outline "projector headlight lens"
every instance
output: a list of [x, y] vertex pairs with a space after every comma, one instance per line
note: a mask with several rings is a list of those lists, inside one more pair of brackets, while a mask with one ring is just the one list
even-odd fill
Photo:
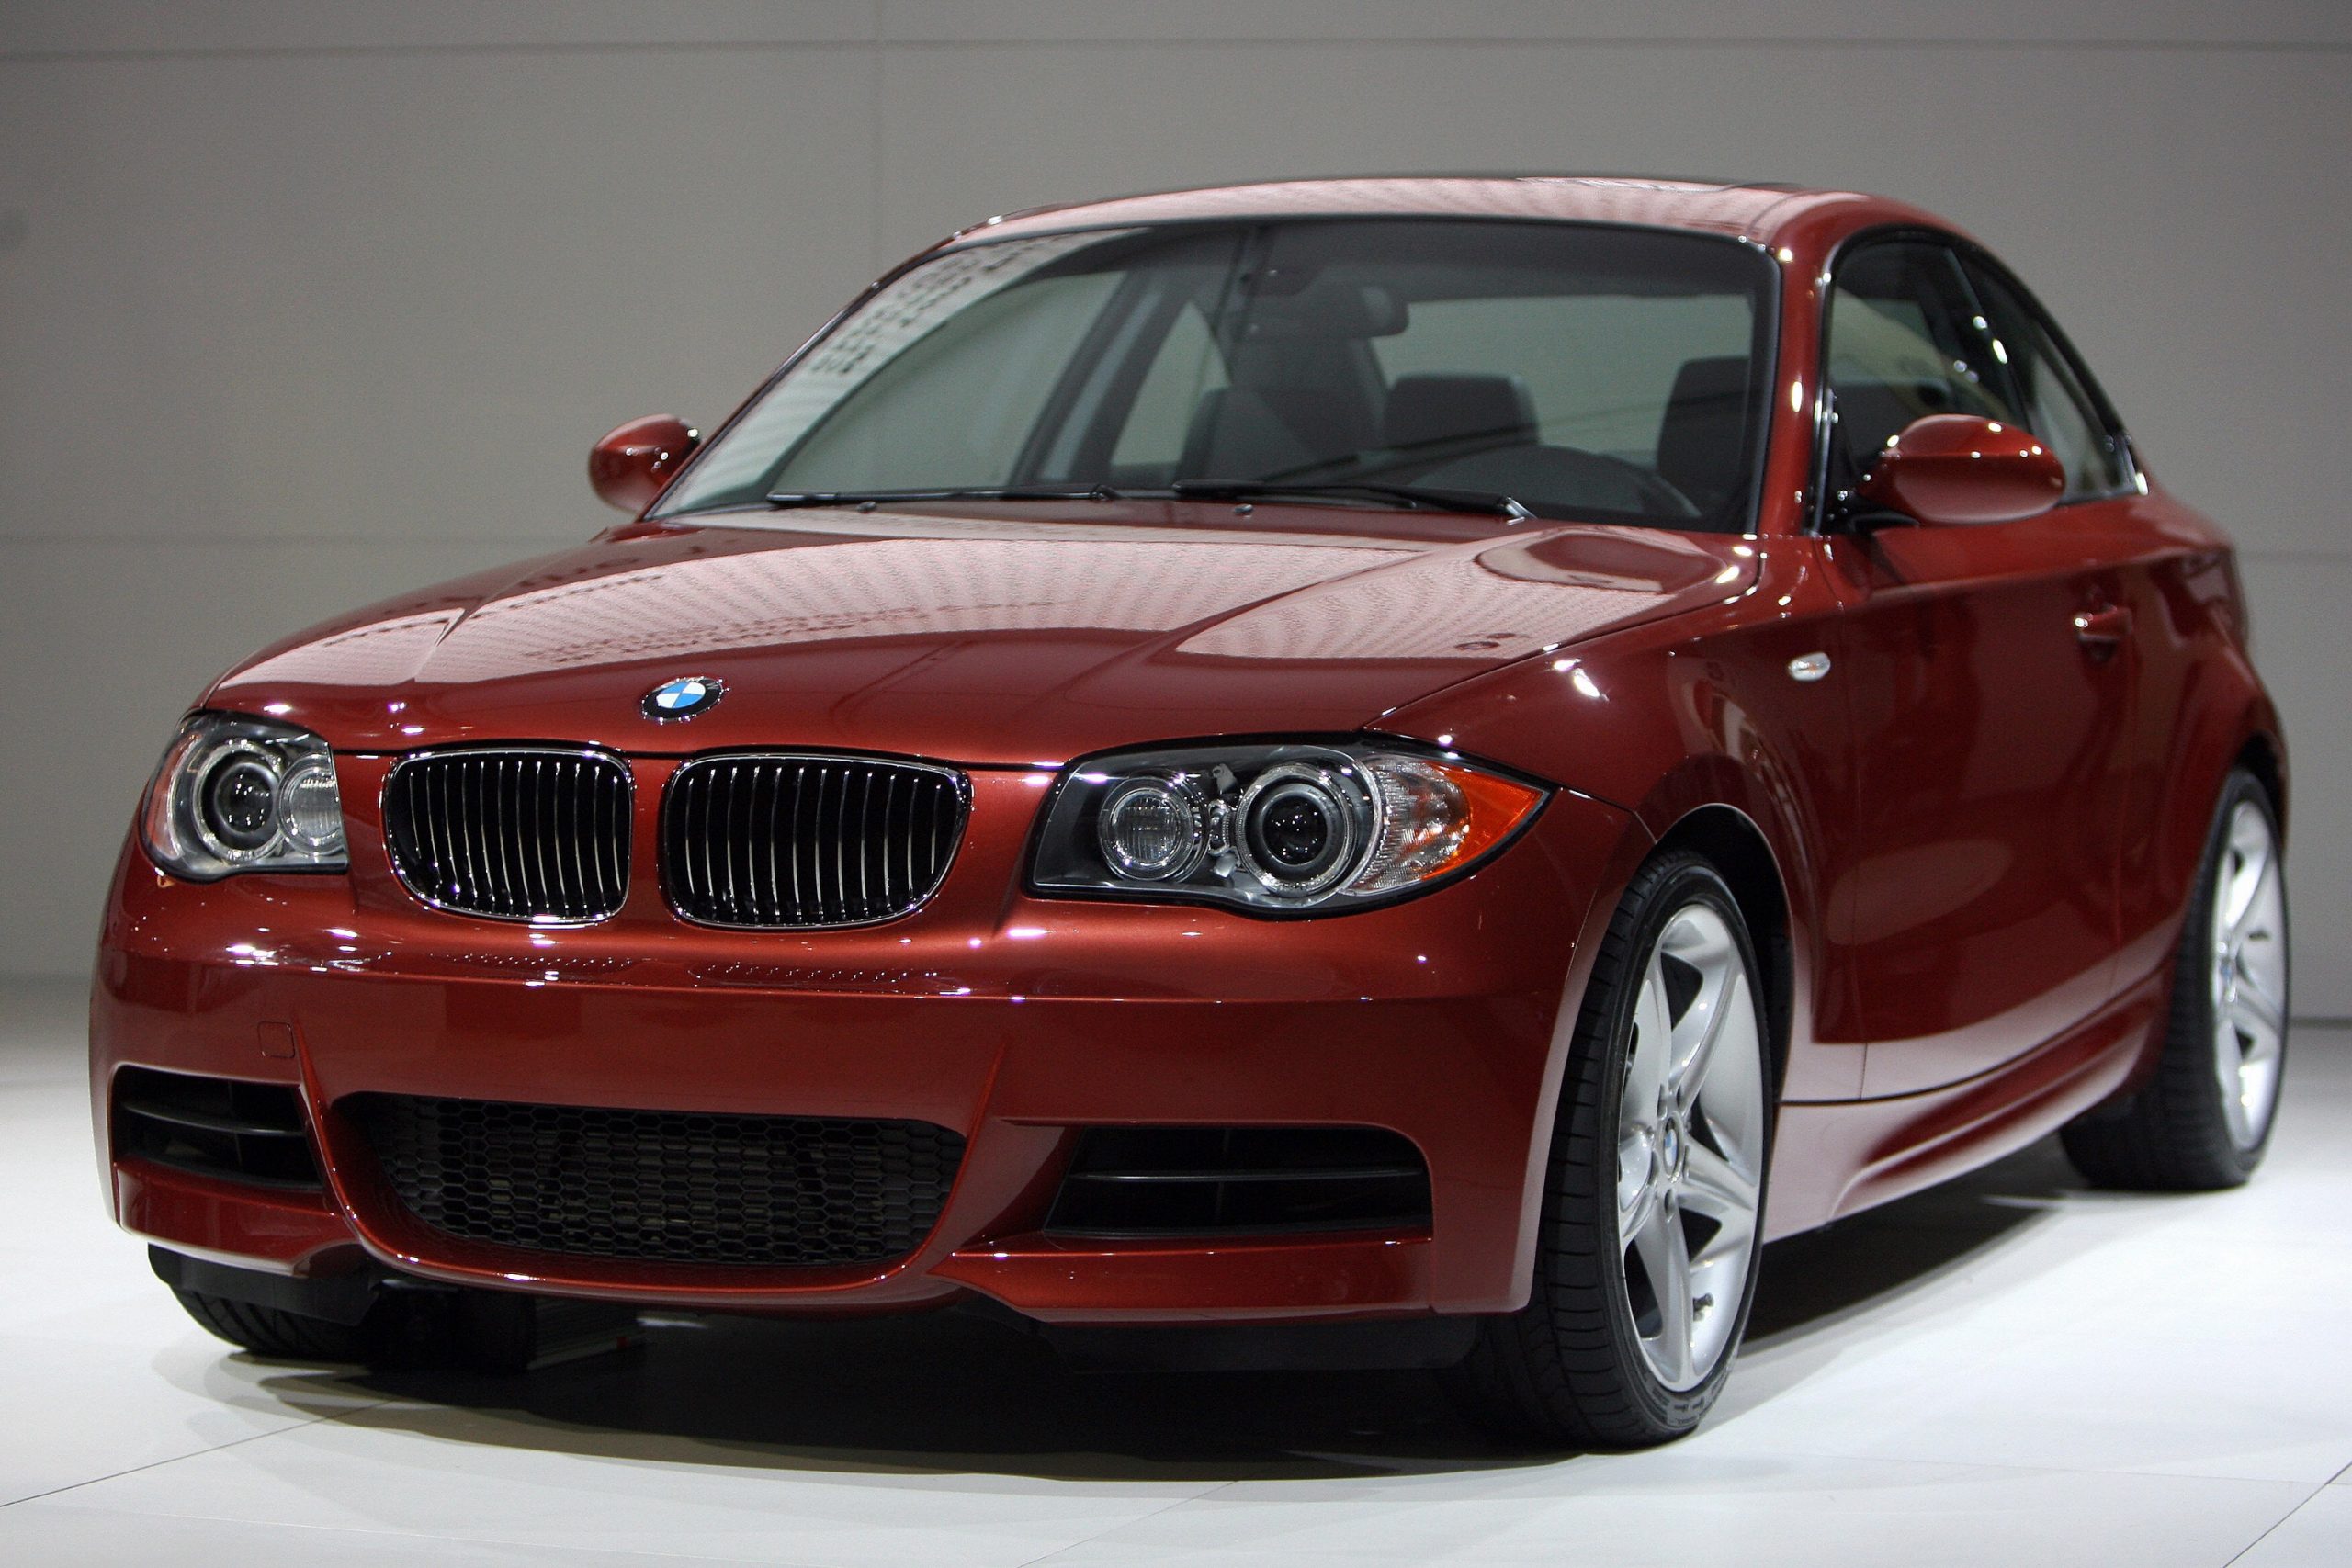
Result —
[[1242, 793], [1236, 811], [1240, 824], [1235, 845], [1239, 861], [1277, 897], [1309, 899], [1331, 888], [1355, 863], [1359, 846], [1374, 815], [1370, 795], [1357, 775], [1308, 761], [1281, 763], [1260, 773]]
[[203, 713], [184, 721], [150, 787], [141, 814], [141, 839], [150, 856], [164, 870], [190, 881], [209, 881], [243, 871], [338, 871], [347, 869], [345, 840], [333, 756], [323, 739], [294, 727], [228, 714]]

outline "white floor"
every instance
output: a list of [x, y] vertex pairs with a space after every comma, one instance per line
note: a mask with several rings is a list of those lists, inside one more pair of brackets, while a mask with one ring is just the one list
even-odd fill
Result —
[[2036, 1146], [1975, 1179], [1768, 1251], [1755, 1332], [1724, 1405], [1694, 1438], [1656, 1454], [1559, 1459], [1495, 1451], [1460, 1426], [1420, 1375], [1096, 1378], [1066, 1375], [1017, 1337], [955, 1318], [807, 1326], [732, 1322], [661, 1330], [644, 1350], [506, 1382], [340, 1377], [237, 1357], [191, 1325], [102, 1212], [87, 1129], [76, 996], [63, 987], [0, 989], [0, 1563], [301, 1564], [726, 1562], [820, 1565], [1591, 1563], [2290, 1565], [2352, 1563], [2352, 1031], [2302, 1029], [2278, 1143], [2262, 1176], [2244, 1192], [2175, 1201], [2084, 1192], [2052, 1146]]

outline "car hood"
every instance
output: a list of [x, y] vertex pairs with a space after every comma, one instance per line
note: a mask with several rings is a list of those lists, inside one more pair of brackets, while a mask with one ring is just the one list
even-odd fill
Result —
[[[582, 547], [387, 602], [286, 640], [230, 672], [207, 694], [207, 705], [274, 716], [318, 731], [340, 750], [377, 751], [498, 739], [575, 741], [655, 754], [750, 745], [864, 750], [979, 763], [1050, 763], [1121, 744], [1221, 734], [1351, 732], [1396, 707], [1498, 665], [1739, 591], [1753, 558], [1736, 539], [1572, 524], [1509, 530], [1482, 519], [1327, 508], [1107, 502], [1022, 512], [1007, 505], [796, 512], [625, 526]], [[639, 705], [652, 686], [684, 675], [718, 679], [726, 696], [691, 722], [654, 723]]]

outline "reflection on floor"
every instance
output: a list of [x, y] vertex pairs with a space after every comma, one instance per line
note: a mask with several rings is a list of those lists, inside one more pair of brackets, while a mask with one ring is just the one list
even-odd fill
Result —
[[1752, 1337], [1724, 1406], [1695, 1438], [1656, 1454], [1566, 1456], [1498, 1450], [1457, 1421], [1426, 1375], [1071, 1375], [1022, 1335], [956, 1315], [808, 1325], [689, 1319], [657, 1325], [643, 1349], [508, 1380], [345, 1375], [237, 1357], [189, 1324], [102, 1214], [89, 1145], [75, 997], [62, 987], [0, 990], [0, 1562], [749, 1562], [788, 1564], [1594, 1563], [2346, 1564], [2352, 1549], [2352, 1031], [2302, 1030], [2278, 1148], [2245, 1192], [2182, 1200], [2086, 1192], [2051, 1144], [2030, 1148], [1971, 1179], [1769, 1249]]

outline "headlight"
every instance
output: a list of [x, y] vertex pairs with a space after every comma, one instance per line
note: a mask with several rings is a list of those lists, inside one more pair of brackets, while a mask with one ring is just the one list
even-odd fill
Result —
[[334, 758], [323, 739], [292, 727], [224, 714], [197, 714], [184, 721], [150, 788], [141, 816], [141, 834], [147, 852], [160, 867], [185, 879], [206, 882], [243, 871], [341, 871], [348, 865]]
[[1078, 763], [1060, 779], [1046, 812], [1031, 878], [1040, 891], [1230, 903], [1266, 912], [1340, 909], [1422, 888], [1470, 869], [1526, 824], [1544, 799], [1544, 790], [1449, 756], [1427, 755], [1370, 742], [1225, 745], [1134, 751]]

